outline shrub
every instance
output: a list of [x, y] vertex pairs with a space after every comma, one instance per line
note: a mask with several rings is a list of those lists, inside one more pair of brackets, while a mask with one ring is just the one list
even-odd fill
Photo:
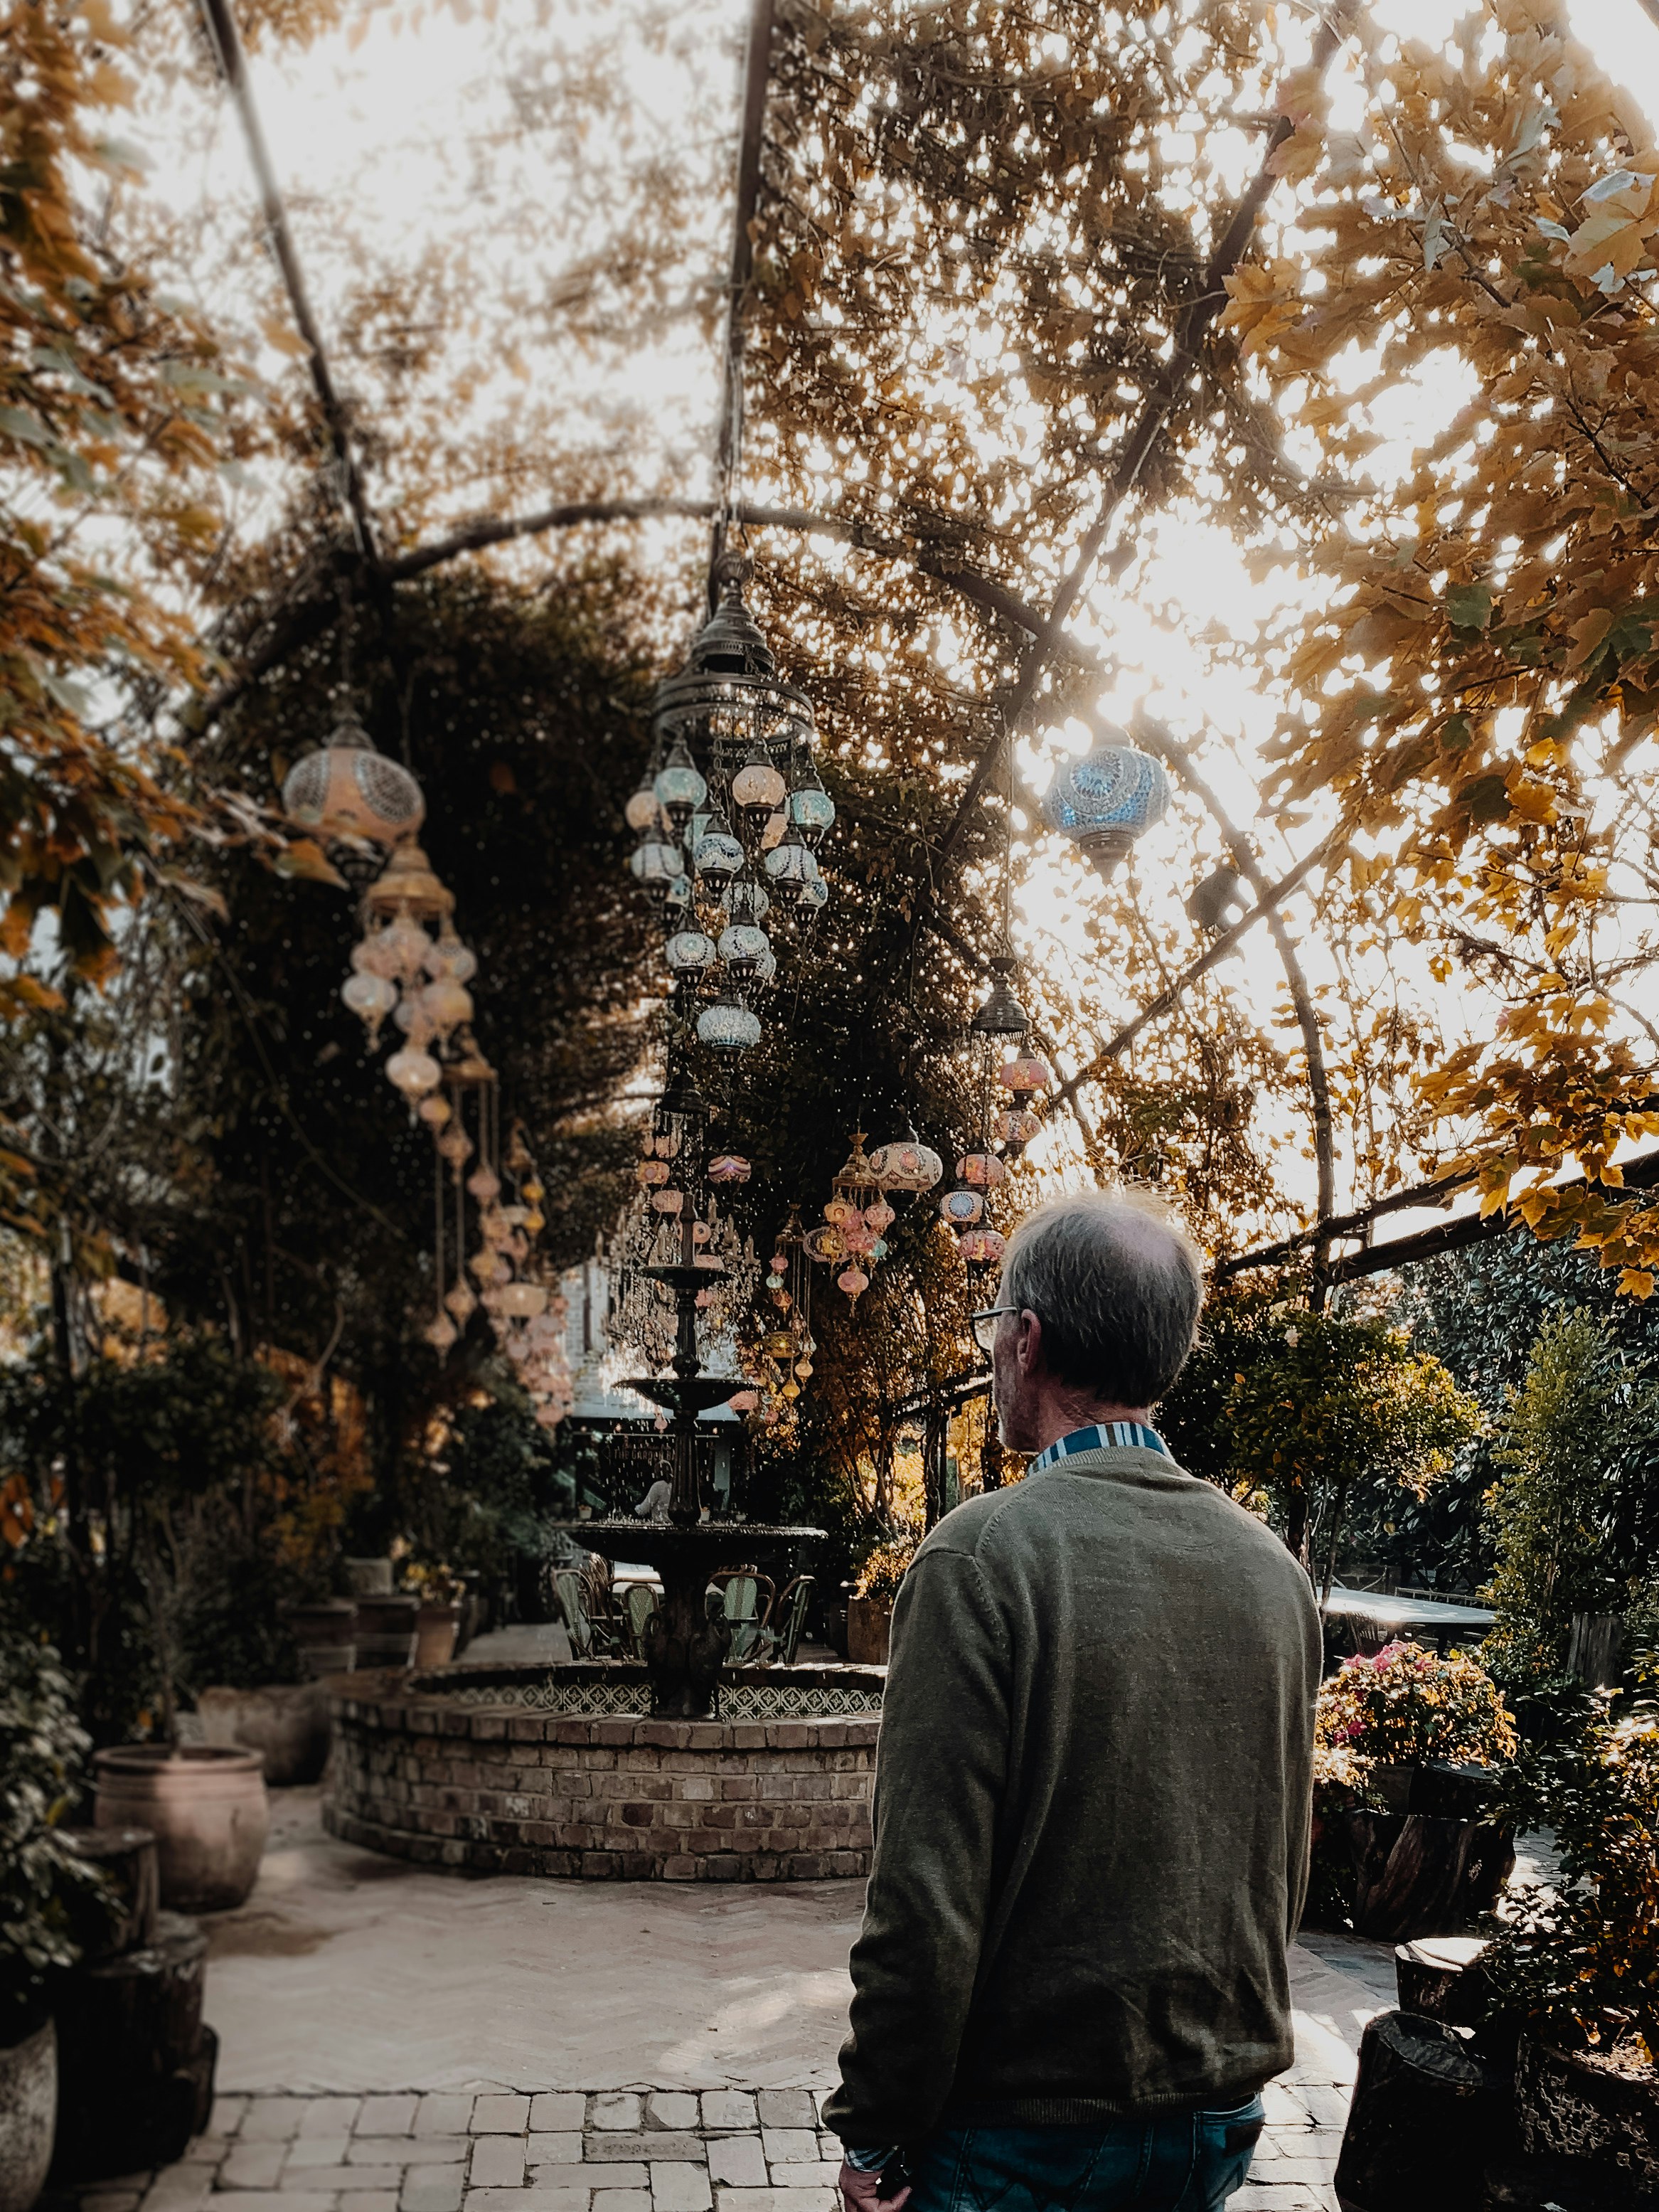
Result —
[[1317, 1705], [1316, 1741], [1326, 1753], [1344, 1753], [1370, 1764], [1395, 1765], [1440, 1760], [1494, 1765], [1511, 1759], [1517, 1746], [1514, 1724], [1491, 1677], [1469, 1656], [1457, 1651], [1444, 1658], [1413, 1643], [1394, 1642], [1372, 1657], [1352, 1657], [1321, 1686]]
[[1613, 2051], [1621, 2045], [1659, 2063], [1659, 1709], [1645, 1691], [1620, 1719], [1611, 1717], [1612, 1693], [1583, 1693], [1573, 1724], [1557, 1740], [1532, 1747], [1523, 1757], [1504, 1809], [1518, 1824], [1551, 1828], [1559, 1850], [1560, 1875], [1551, 1890], [1531, 1887], [1510, 1893], [1508, 1918], [1498, 1925], [1482, 1961], [1499, 2005], [1559, 2045]]
[[1370, 1501], [1372, 1519], [1380, 1501], [1423, 1498], [1440, 1481], [1480, 1425], [1480, 1410], [1435, 1357], [1413, 1351], [1403, 1334], [1378, 1316], [1345, 1317], [1287, 1300], [1282, 1285], [1273, 1291], [1231, 1292], [1210, 1303], [1199, 1347], [1158, 1413], [1160, 1426], [1182, 1464], [1252, 1506], [1265, 1495], [1273, 1524], [1293, 1552], [1304, 1557], [1316, 1538], [1323, 1579], [1334, 1573], [1350, 1507]]
[[76, 1721], [71, 1683], [55, 1651], [16, 1635], [0, 1636], [0, 2048], [21, 2041], [45, 2019], [48, 1977], [80, 1955], [73, 1930], [91, 1902], [104, 1894], [100, 1876], [64, 1851], [54, 1832], [73, 1802], [89, 1740]]
[[868, 1553], [857, 1571], [855, 1595], [860, 1597], [890, 1598], [895, 1595], [920, 1546], [918, 1538], [901, 1534], [878, 1545]]
[[1659, 1429], [1659, 1390], [1630, 1365], [1605, 1323], [1580, 1309], [1547, 1322], [1534, 1340], [1523, 1382], [1503, 1415], [1494, 1459], [1509, 1472], [1486, 1497], [1487, 1522], [1495, 1542], [1496, 1568], [1485, 1595], [1498, 1615], [1481, 1656], [1507, 1686], [1531, 1688], [1562, 1674], [1574, 1613], [1614, 1612], [1626, 1594], [1620, 1573], [1621, 1498], [1632, 1465], [1645, 1464], [1651, 1436]]

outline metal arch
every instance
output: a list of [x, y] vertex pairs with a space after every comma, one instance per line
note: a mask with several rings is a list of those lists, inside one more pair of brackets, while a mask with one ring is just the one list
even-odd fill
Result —
[[1203, 803], [1220, 832], [1240, 872], [1250, 884], [1278, 950], [1303, 1040], [1307, 1066], [1317, 1177], [1314, 1293], [1316, 1305], [1323, 1303], [1325, 1268], [1331, 1241], [1325, 1228], [1334, 1214], [1334, 1147], [1328, 1079], [1317, 1011], [1281, 913], [1282, 896], [1269, 902], [1270, 888], [1249, 838], [1232, 822], [1209, 783], [1195, 766], [1189, 750], [1164, 725], [1146, 715], [1136, 717], [1132, 732], [1138, 740], [1159, 754]]
[[[1146, 401], [1124, 438], [1097, 514], [1006, 698], [937, 854], [941, 866], [953, 851], [1004, 750], [1036, 694], [1045, 667], [1103, 548], [1120, 508], [1134, 488], [1174, 406], [1183, 380], [1197, 366], [1200, 345], [1226, 299], [1225, 283], [1243, 258], [1264, 204], [1279, 179], [1273, 161], [1296, 127], [1291, 114], [1279, 115], [1259, 165], [1209, 260], [1200, 292], [1186, 308], [1160, 382]], [[1342, 40], [1345, 26], [1340, 13], [1323, 20], [1313, 42], [1308, 66], [1322, 76]], [[910, 927], [909, 944], [913, 950], [935, 894], [930, 885], [923, 890]]]
[[362, 484], [352, 449], [348, 416], [333, 382], [321, 336], [308, 295], [283, 200], [247, 75], [245, 53], [229, 0], [199, 0], [205, 27], [222, 76], [234, 101], [243, 127], [270, 244], [301, 337], [307, 349], [307, 364], [331, 447], [341, 495], [349, 514], [360, 552], [372, 567], [380, 567], [380, 555]]
[[716, 463], [717, 500], [711, 533], [708, 592], [711, 612], [719, 600], [714, 574], [731, 521], [744, 423], [744, 373], [747, 296], [753, 268], [753, 227], [759, 194], [765, 113], [769, 88], [771, 44], [775, 17], [774, 0], [754, 0], [747, 42], [724, 352], [725, 388]]

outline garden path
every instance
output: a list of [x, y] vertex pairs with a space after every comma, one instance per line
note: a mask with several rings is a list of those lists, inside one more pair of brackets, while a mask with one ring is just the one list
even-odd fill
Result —
[[[213, 2130], [178, 2167], [88, 2190], [82, 2212], [832, 2212], [833, 2142], [817, 2134], [816, 2100], [833, 2081], [847, 1999], [846, 1954], [858, 1926], [862, 1884], [847, 1881], [735, 1889], [444, 1877], [336, 1842], [322, 1832], [317, 1790], [282, 1791], [261, 1880], [246, 1907], [214, 1919], [205, 2012], [222, 2038]], [[1334, 2212], [1330, 2180], [1362, 2024], [1392, 1999], [1392, 1962], [1383, 1948], [1321, 1935], [1292, 1953], [1298, 2056], [1292, 2072], [1269, 2091], [1270, 2126], [1235, 2212]]]

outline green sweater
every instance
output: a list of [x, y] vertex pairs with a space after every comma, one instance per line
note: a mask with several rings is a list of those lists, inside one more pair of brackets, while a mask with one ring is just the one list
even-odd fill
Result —
[[851, 2027], [825, 2123], [854, 2148], [913, 2141], [939, 2124], [1064, 2124], [1244, 2101], [1293, 2057], [1286, 1954], [1304, 1899], [1309, 1839], [1313, 1710], [1322, 1667], [1319, 1619], [1306, 1576], [1267, 1528], [1223, 1494], [1148, 1448], [1084, 1451], [952, 1510], [921, 1546], [896, 1603], [877, 1773], [874, 1856], [863, 1928], [853, 1952]]

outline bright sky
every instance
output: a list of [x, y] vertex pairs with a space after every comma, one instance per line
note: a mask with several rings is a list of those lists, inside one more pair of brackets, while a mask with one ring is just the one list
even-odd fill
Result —
[[[336, 331], [346, 285], [362, 276], [331, 212], [343, 208], [372, 255], [405, 266], [434, 253], [447, 257], [447, 312], [465, 323], [469, 295], [523, 300], [521, 359], [479, 353], [447, 433], [465, 441], [517, 420], [541, 381], [579, 396], [578, 431], [596, 455], [621, 457], [641, 487], [706, 482], [719, 390], [698, 315], [673, 301], [652, 333], [580, 354], [561, 338], [557, 310], [599, 318], [604, 306], [603, 182], [607, 153], [619, 144], [657, 160], [684, 212], [693, 255], [716, 283], [726, 254], [744, 0], [692, 0], [661, 13], [595, 0], [503, 0], [488, 24], [441, 8], [398, 30], [408, 9], [374, 12], [302, 57], [254, 58], [252, 77], [325, 336]], [[1117, 670], [1106, 711], [1146, 707], [1188, 738], [1208, 734], [1203, 763], [1237, 820], [1255, 817], [1255, 763], [1274, 711], [1237, 659], [1212, 658], [1206, 638], [1253, 639], [1275, 595], [1251, 584], [1223, 531], [1176, 511], [1139, 524], [1142, 551], [1119, 586], [1101, 586], [1079, 612], [1078, 629]], [[212, 114], [140, 117], [156, 187], [177, 210], [245, 210], [252, 191], [243, 147], [228, 106]], [[1659, 32], [1635, 0], [1577, 0], [1571, 20], [1606, 69], [1659, 111]], [[1045, 836], [1030, 848], [1023, 910], [1035, 962], [1062, 963], [1072, 859]], [[252, 335], [272, 304], [269, 267], [246, 256], [216, 277], [215, 313], [240, 319], [273, 380], [297, 372], [275, 345]], [[1149, 897], [1184, 896], [1191, 830], [1173, 819], [1143, 842], [1137, 864]], [[595, 110], [589, 98], [621, 23], [645, 26], [627, 74], [626, 108]], [[1448, 392], [1430, 384], [1398, 398], [1389, 422], [1401, 455], [1447, 409]], [[640, 536], [642, 557], [686, 565], [689, 613], [702, 532], [665, 525]], [[1279, 988], [1265, 941], [1224, 971], [1229, 988], [1269, 1006]], [[1426, 41], [1444, 37], [1445, 0], [1386, 0], [1382, 19]], [[1027, 781], [1042, 789], [1058, 743], [1084, 749], [1086, 734], [1076, 725], [1067, 734], [1029, 738], [1020, 750]], [[1316, 820], [1289, 830], [1260, 824], [1265, 865], [1277, 870], [1316, 839]], [[1133, 1009], [1101, 977], [1087, 979], [1104, 1033]], [[438, 515], [465, 513], [473, 497], [459, 459]], [[1311, 1197], [1311, 1169], [1289, 1159], [1285, 1174], [1303, 1203]], [[1303, 952], [1316, 979], [1332, 972], [1322, 947], [1310, 943]], [[383, 508], [416, 489], [395, 483], [376, 486]], [[1053, 1164], [1063, 1170], [1070, 1141], [1056, 1128]], [[262, 507], [258, 485], [248, 491], [251, 520]], [[1421, 1224], [1396, 1216], [1396, 1233]]]

